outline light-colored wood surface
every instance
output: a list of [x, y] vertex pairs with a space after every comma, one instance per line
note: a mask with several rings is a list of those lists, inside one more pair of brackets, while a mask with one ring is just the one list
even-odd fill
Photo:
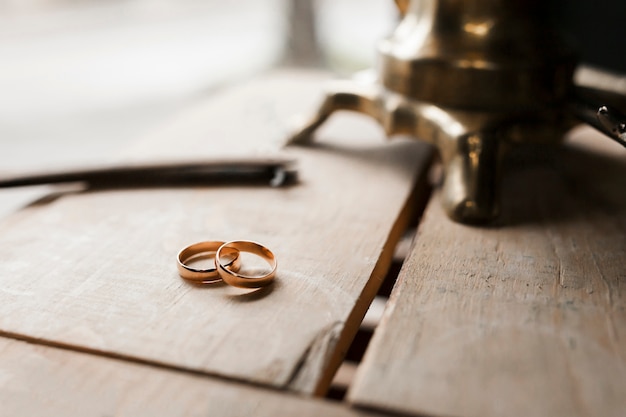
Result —
[[626, 154], [622, 148], [585, 127], [573, 133], [572, 143], [560, 154], [552, 156], [541, 150], [531, 158], [520, 158], [504, 180], [502, 220], [495, 227], [469, 227], [451, 222], [444, 214], [436, 197], [431, 200], [419, 228], [415, 245], [400, 274], [390, 302], [349, 393], [349, 400], [357, 405], [421, 415], [450, 416], [568, 416], [625, 416], [626, 408]]
[[351, 409], [345, 404], [328, 401], [308, 399], [296, 395], [215, 379], [210, 377], [194, 375], [58, 349], [4, 338], [0, 339], [0, 417], [28, 416], [49, 417], [126, 416], [187, 416], [236, 417], [253, 416], [311, 416], [350, 417], [375, 415]]
[[[189, 111], [167, 127], [158, 130], [126, 153], [127, 160], [155, 160], [243, 155], [289, 155], [299, 160], [300, 183], [289, 188], [249, 187], [209, 187], [114, 190], [64, 194], [39, 201], [3, 220], [0, 226], [0, 334], [105, 355], [173, 367], [307, 393], [324, 391], [383, 277], [412, 206], [417, 175], [428, 163], [431, 148], [417, 142], [399, 139], [389, 144], [375, 124], [355, 116], [339, 115], [320, 134], [319, 144], [310, 148], [278, 149], [293, 115], [312, 110], [320, 96], [323, 79], [309, 74], [282, 73], [234, 89]], [[198, 287], [182, 281], [176, 273], [175, 256], [183, 246], [202, 240], [232, 240], [238, 239], [258, 240], [274, 251], [279, 262], [276, 285], [251, 293], [221, 285]]]

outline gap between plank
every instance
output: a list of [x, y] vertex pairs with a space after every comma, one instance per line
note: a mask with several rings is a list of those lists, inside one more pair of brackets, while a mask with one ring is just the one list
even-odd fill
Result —
[[[417, 180], [384, 245], [381, 254], [369, 280], [358, 299], [361, 302], [356, 304], [349, 316], [338, 339], [334, 352], [328, 360], [328, 364], [314, 391], [315, 396], [326, 396], [336, 374], [344, 361], [346, 355], [357, 334], [365, 316], [387, 276], [393, 261], [396, 247], [407, 230], [418, 223], [432, 194], [432, 178], [429, 174], [433, 169], [434, 156], [417, 172]], [[294, 389], [294, 386], [289, 386], [289, 389]]]

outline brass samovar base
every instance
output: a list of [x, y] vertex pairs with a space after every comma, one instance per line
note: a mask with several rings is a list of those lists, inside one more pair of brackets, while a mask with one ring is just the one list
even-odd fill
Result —
[[501, 162], [510, 145], [529, 136], [542, 143], [559, 141], [568, 126], [554, 113], [551, 120], [545, 115], [541, 118], [531, 114], [524, 115], [474, 110], [469, 111], [443, 107], [413, 99], [386, 89], [377, 83], [365, 84], [361, 82], [344, 81], [329, 85], [323, 102], [315, 116], [291, 138], [291, 143], [304, 144], [313, 140], [313, 132], [334, 113], [343, 109], [366, 114], [378, 121], [388, 136], [399, 134], [410, 135], [433, 144], [438, 148], [444, 170], [444, 178], [441, 195], [445, 210], [452, 219], [466, 223], [481, 223], [492, 219], [498, 215], [498, 195]]
[[483, 223], [494, 219], [499, 213], [498, 195], [501, 166], [505, 153], [516, 144], [528, 142], [546, 144], [559, 142], [567, 130], [577, 123], [573, 103], [580, 103], [573, 79], [575, 64], [574, 55], [566, 49], [543, 19], [542, 2], [531, 0], [413, 0], [405, 2], [397, 2], [404, 17], [393, 35], [379, 46], [380, 66], [375, 82], [343, 81], [329, 85], [326, 96], [317, 113], [291, 139], [291, 143], [305, 143], [312, 140], [314, 131], [336, 111], [347, 110], [369, 115], [380, 123], [388, 135], [407, 134], [435, 145], [440, 154], [444, 173], [441, 195], [444, 208], [452, 219], [465, 223]]

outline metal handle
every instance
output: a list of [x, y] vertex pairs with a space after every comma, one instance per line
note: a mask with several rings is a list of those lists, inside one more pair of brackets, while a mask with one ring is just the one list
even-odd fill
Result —
[[572, 111], [577, 118], [595, 128], [626, 148], [626, 114], [620, 110], [621, 103], [626, 102], [626, 96], [616, 93], [595, 88], [583, 87], [575, 87], [575, 93], [572, 102]]

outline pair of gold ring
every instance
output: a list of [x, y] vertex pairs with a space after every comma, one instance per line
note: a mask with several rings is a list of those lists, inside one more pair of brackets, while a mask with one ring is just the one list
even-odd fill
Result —
[[[269, 249], [258, 243], [251, 241], [240, 240], [228, 242], [218, 241], [208, 241], [196, 243], [183, 248], [177, 255], [177, 265], [180, 276], [187, 280], [198, 283], [210, 283], [222, 280], [232, 286], [244, 288], [258, 288], [270, 284], [275, 278], [277, 263], [274, 255]], [[269, 264], [270, 270], [265, 274], [254, 276], [240, 274], [241, 264], [240, 252], [248, 252], [260, 257]], [[187, 264], [195, 260], [204, 259], [214, 257], [214, 266], [206, 269], [195, 268]]]

